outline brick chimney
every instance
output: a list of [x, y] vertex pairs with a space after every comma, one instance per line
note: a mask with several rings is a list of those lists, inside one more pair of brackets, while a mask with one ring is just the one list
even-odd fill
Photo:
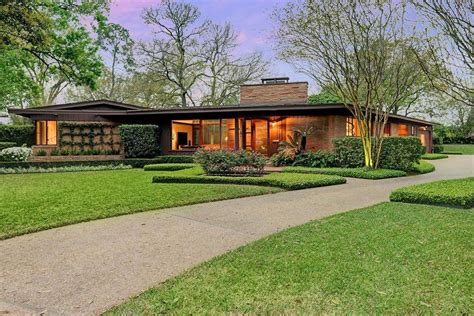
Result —
[[289, 77], [281, 77], [279, 78], [263, 78], [261, 84], [249, 84], [240, 86], [240, 104], [244, 105], [261, 104], [275, 104], [282, 103], [286, 104], [295, 103], [307, 103], [308, 93], [308, 82], [289, 82]]

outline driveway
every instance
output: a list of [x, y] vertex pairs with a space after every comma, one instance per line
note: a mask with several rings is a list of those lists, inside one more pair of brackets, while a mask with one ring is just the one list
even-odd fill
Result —
[[438, 171], [425, 175], [376, 181], [353, 179], [348, 179], [347, 184], [216, 202], [173, 208], [166, 211], [140, 213], [67, 226], [0, 241], [0, 313], [8, 311], [12, 313], [83, 314], [97, 314], [204, 261], [275, 232], [316, 219], [385, 201], [393, 189], [407, 185], [444, 179], [474, 176], [474, 156], [452, 156], [448, 159], [433, 161]]

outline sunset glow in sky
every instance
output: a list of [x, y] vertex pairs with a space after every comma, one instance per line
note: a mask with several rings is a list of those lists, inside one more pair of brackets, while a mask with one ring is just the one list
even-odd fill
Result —
[[[255, 51], [260, 51], [271, 62], [271, 66], [269, 75], [276, 76], [289, 76], [292, 81], [304, 80], [305, 81], [310, 81], [308, 77], [295, 71], [292, 66], [276, 59], [271, 36], [276, 25], [270, 16], [275, 8], [283, 5], [291, 0], [188, 0], [188, 2], [196, 6], [201, 10], [201, 19], [208, 19], [216, 23], [223, 24], [227, 22], [231, 23], [238, 36], [239, 47], [235, 54], [243, 54]], [[159, 4], [160, 0], [113, 0], [111, 7], [110, 18], [111, 22], [118, 23], [128, 29], [134, 40], [147, 40], [151, 39], [153, 30], [143, 22], [142, 15], [144, 8], [156, 6]], [[311, 91], [315, 89], [314, 85], [311, 81]]]

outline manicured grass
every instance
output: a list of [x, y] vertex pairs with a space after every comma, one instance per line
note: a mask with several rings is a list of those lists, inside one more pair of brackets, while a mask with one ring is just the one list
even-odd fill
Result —
[[203, 314], [389, 314], [470, 314], [473, 310], [472, 298], [474, 275], [472, 271], [472, 241], [474, 237], [474, 212], [441, 207], [395, 203], [384, 203], [371, 207], [341, 214], [293, 228], [273, 235], [216, 258], [164, 283], [160, 287], [151, 289], [108, 312], [114, 315], [140, 315], [171, 314], [180, 315]]
[[412, 203], [430, 204], [435, 205], [444, 205], [457, 207], [470, 208], [474, 207], [474, 177], [460, 179], [439, 181], [423, 184], [405, 187], [396, 190], [391, 194], [390, 199], [392, 201]]
[[429, 173], [435, 171], [435, 166], [428, 162], [423, 160], [420, 160], [419, 163], [414, 164], [412, 169], [411, 171], [416, 174], [422, 174]]
[[444, 149], [444, 152], [457, 152], [468, 155], [474, 155], [474, 144], [445, 144], [443, 145]]
[[[152, 176], [167, 173], [150, 172], [134, 169], [125, 170], [38, 174], [26, 174], [4, 175], [0, 176], [0, 239], [27, 233], [84, 221], [155, 209], [247, 196], [278, 192], [278, 189], [265, 187], [228, 185], [177, 184], [157, 185], [152, 183]], [[189, 174], [198, 174], [203, 172], [197, 168], [180, 171]]]
[[168, 175], [161, 174], [153, 177], [153, 183], [197, 183], [220, 184], [258, 185], [282, 188], [288, 190], [294, 190], [339, 184], [345, 183], [347, 181], [343, 178], [338, 176], [329, 175], [307, 174], [285, 173], [273, 173], [262, 176], [247, 177], [229, 176], [216, 176], [194, 175], [184, 176], [186, 175], [168, 173]]
[[145, 165], [144, 168], [145, 171], [176, 171], [193, 168], [197, 167], [199, 165], [194, 164], [184, 163], [168, 163], [166, 164], [157, 164]]
[[427, 160], [433, 160], [449, 158], [447, 154], [437, 153], [426, 153], [422, 155], [421, 158]]
[[397, 177], [402, 177], [408, 175], [404, 171], [385, 169], [377, 169], [355, 168], [319, 168], [297, 167], [284, 167], [282, 172], [301, 173], [322, 174], [337, 175], [345, 177], [350, 177], [368, 179], [381, 179]]

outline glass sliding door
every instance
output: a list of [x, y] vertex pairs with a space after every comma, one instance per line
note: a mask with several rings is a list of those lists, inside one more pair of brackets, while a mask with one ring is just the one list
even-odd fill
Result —
[[57, 122], [55, 121], [36, 121], [36, 144], [39, 145], [56, 145], [57, 143]]

